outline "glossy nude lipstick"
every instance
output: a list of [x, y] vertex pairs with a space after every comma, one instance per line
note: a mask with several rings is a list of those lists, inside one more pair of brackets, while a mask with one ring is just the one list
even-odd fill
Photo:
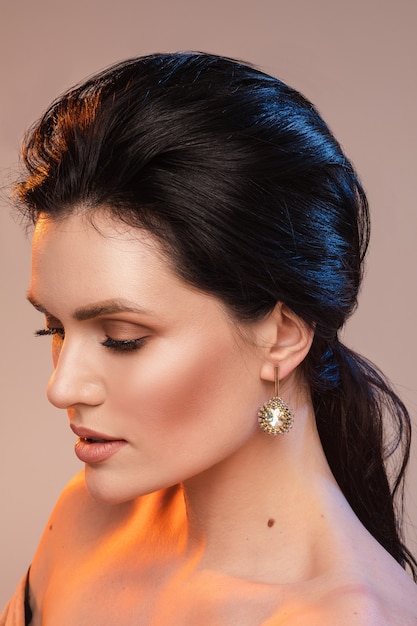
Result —
[[107, 460], [119, 451], [127, 442], [124, 440], [116, 439], [89, 429], [72, 425], [71, 426], [72, 431], [79, 437], [75, 444], [75, 453], [79, 460], [88, 464], [96, 464]]

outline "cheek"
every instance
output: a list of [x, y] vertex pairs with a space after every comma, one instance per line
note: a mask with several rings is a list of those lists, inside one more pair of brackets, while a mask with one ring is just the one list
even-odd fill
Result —
[[113, 369], [111, 380], [111, 403], [121, 418], [125, 417], [130, 421], [128, 427], [143, 434], [150, 429], [158, 437], [170, 436], [172, 442], [197, 437], [209, 437], [213, 430], [220, 432], [236, 427], [239, 421], [256, 425], [256, 413], [259, 403], [255, 370], [251, 371], [235, 344], [229, 341], [221, 345], [214, 340], [205, 346], [194, 345], [190, 342], [177, 347], [160, 345], [147, 352], [140, 353], [131, 360], [127, 357], [116, 377]]
[[259, 380], [258, 361], [242, 355], [234, 342], [216, 337], [205, 343], [200, 341], [156, 342], [153, 348], [125, 358], [108, 360], [104, 373], [107, 389], [107, 399], [100, 413], [116, 434], [130, 442], [124, 454], [114, 460], [113, 468], [118, 468], [107, 481], [107, 476], [87, 467], [86, 476], [90, 491], [98, 497], [110, 500], [121, 501], [190, 479], [223, 461], [239, 449], [257, 431], [257, 409], [264, 400]]

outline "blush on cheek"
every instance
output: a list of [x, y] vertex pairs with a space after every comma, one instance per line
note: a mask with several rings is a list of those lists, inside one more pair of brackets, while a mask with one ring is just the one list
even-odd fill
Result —
[[144, 367], [140, 356], [134, 365], [130, 360], [130, 368], [120, 370], [112, 379], [110, 398], [113, 409], [122, 422], [126, 416], [125, 428], [132, 434], [136, 431], [140, 439], [152, 433], [156, 438], [170, 436], [179, 442], [198, 432], [207, 436], [210, 430], [210, 424], [220, 420], [223, 412], [227, 412], [228, 394], [233, 395], [232, 386], [227, 383], [224, 370], [220, 364], [227, 368], [227, 364], [216, 354], [211, 354], [209, 359], [203, 359], [194, 351], [185, 349], [181, 352], [172, 351], [161, 356], [158, 352], [158, 358], [143, 358]]

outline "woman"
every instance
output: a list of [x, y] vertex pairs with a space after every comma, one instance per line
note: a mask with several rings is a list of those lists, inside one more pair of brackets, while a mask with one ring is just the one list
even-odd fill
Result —
[[[379, 372], [339, 341], [339, 331], [355, 307], [368, 239], [368, 213], [365, 195], [352, 166], [310, 102], [281, 82], [239, 62], [205, 54], [160, 54], [127, 61], [96, 75], [57, 100], [28, 136], [23, 153], [28, 175], [16, 188], [27, 215], [35, 225], [29, 301], [46, 317], [45, 327], [36, 334], [52, 336], [54, 371], [48, 386], [49, 401], [66, 411], [77, 440], [74, 451], [86, 467], [65, 489], [51, 517], [27, 577], [4, 612], [1, 624], [23, 623], [23, 595], [26, 588], [26, 624], [78, 626], [82, 624], [166, 625], [409, 625], [417, 622], [417, 589], [403, 567], [416, 576], [416, 563], [400, 538], [401, 486], [409, 449], [410, 425], [407, 411]], [[388, 479], [384, 463], [396, 447], [401, 453], [399, 471]]]

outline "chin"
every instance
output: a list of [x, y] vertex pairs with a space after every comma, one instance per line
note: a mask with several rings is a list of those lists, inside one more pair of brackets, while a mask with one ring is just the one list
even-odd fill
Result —
[[103, 469], [96, 466], [92, 467], [86, 464], [85, 471], [85, 483], [88, 492], [95, 500], [112, 505], [120, 504], [131, 501], [140, 495], [127, 488], [120, 480], [109, 472], [101, 471]]
[[92, 466], [86, 465], [85, 470], [85, 482], [87, 490], [93, 499], [111, 505], [117, 505], [127, 503], [171, 485], [147, 484], [140, 484], [138, 480], [132, 480], [132, 476], [128, 477], [118, 472], [112, 471], [106, 471], [105, 466]]

